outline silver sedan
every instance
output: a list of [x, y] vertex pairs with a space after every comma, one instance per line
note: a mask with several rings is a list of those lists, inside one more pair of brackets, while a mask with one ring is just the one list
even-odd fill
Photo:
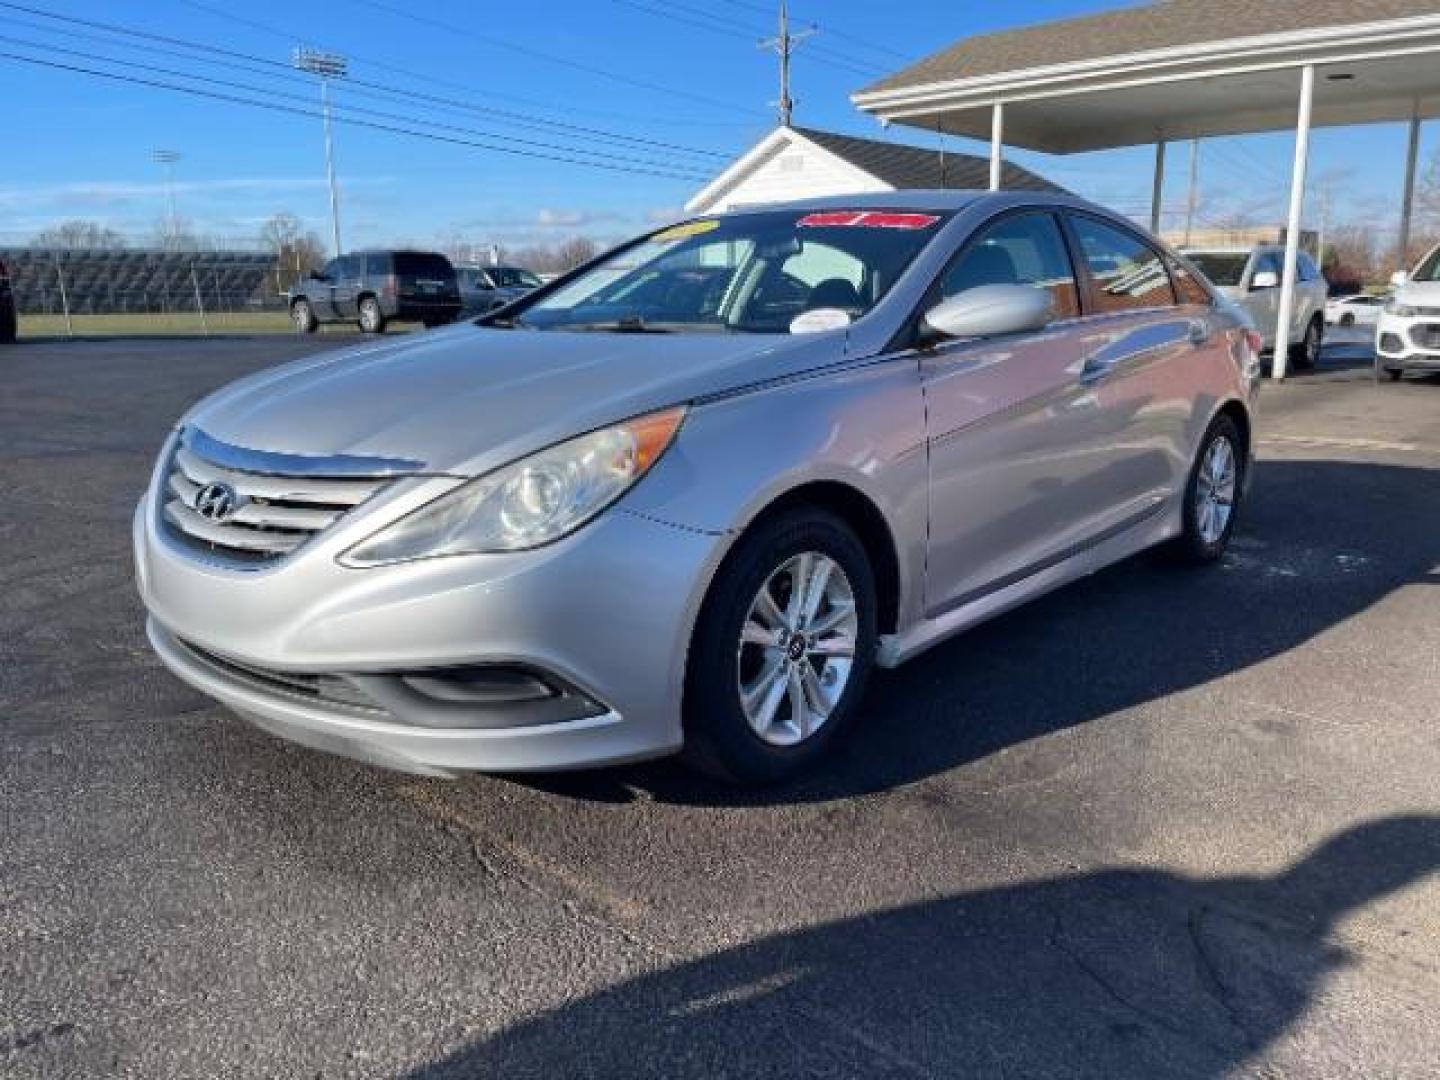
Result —
[[1250, 470], [1259, 342], [1244, 320], [1185, 261], [1127, 221], [1079, 200], [1044, 195], [916, 192], [817, 201], [692, 220], [645, 235], [493, 316], [429, 334], [314, 357], [238, 381], [193, 408], [168, 439], [133, 522], [137, 575], [155, 651], [176, 674], [269, 731], [311, 746], [418, 772], [564, 769], [682, 752], [690, 762], [734, 782], [770, 782], [812, 763], [857, 720], [868, 675], [1077, 577], [1162, 542], [1190, 561], [1216, 561], [1227, 547]]

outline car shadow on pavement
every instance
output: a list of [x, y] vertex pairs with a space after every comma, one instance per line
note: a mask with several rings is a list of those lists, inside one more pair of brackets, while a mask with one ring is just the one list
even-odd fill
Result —
[[[1440, 868], [1440, 816], [1382, 818], [1335, 835], [1278, 876], [1196, 878], [1155, 870], [1112, 869], [967, 893], [782, 934], [633, 979], [524, 1021], [409, 1075], [414, 1080], [472, 1076], [570, 1078], [1007, 1076], [1018, 1077], [1219, 1077], [1265, 1053], [1306, 1011], [1350, 958], [1332, 934], [1341, 920]], [[1300, 1047], [1318, 1074], [1335, 1074], [1359, 1048], [1346, 1041], [1348, 1023], [1363, 1024], [1341, 1006], [1326, 1027], [1324, 1044]], [[1366, 1040], [1400, 1036], [1398, 1052], [1429, 1053], [1415, 1030], [1365, 1033]]]
[[1440, 469], [1328, 460], [1261, 461], [1230, 552], [1218, 567], [1174, 567], [1159, 553], [1135, 557], [959, 636], [894, 671], [876, 672], [855, 725], [820, 768], [793, 782], [759, 790], [739, 790], [706, 780], [671, 762], [516, 780], [527, 785], [583, 800], [630, 801], [638, 788], [661, 802], [737, 806], [844, 798], [905, 785], [991, 755], [999, 750], [1222, 678], [1290, 651], [1408, 585], [1427, 581], [1440, 559]]

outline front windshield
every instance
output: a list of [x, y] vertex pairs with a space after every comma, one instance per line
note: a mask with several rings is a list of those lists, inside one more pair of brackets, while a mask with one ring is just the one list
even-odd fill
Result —
[[1422, 282], [1431, 282], [1440, 281], [1440, 247], [1437, 247], [1418, 265], [1411, 280]]
[[858, 210], [814, 212], [769, 211], [695, 220], [663, 230], [610, 255], [551, 294], [522, 307], [509, 319], [531, 328], [635, 332], [692, 331], [781, 333], [840, 328], [869, 311], [888, 291], [916, 255], [932, 240], [948, 215], [937, 212]]
[[538, 288], [542, 283], [536, 275], [529, 271], [521, 268], [503, 267], [496, 267], [488, 270], [488, 274], [497, 287], [508, 288], [516, 287], [529, 288]]
[[1184, 256], [1200, 270], [1212, 284], [1222, 287], [1231, 287], [1239, 285], [1250, 257], [1248, 253], [1210, 253], [1187, 251]]

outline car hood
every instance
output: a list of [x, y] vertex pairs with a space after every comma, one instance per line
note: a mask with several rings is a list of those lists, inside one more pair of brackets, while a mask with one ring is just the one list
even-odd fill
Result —
[[1400, 288], [1395, 295], [1399, 303], [1415, 306], [1430, 307], [1440, 307], [1440, 281], [1411, 281]]
[[262, 372], [220, 390], [194, 409], [185, 420], [213, 437], [240, 447], [302, 455], [350, 454], [401, 458], [422, 462], [426, 471], [473, 475], [561, 439], [639, 414], [843, 359], [844, 333], [800, 337], [738, 334], [630, 334], [487, 329], [466, 325], [351, 350], [330, 352]]

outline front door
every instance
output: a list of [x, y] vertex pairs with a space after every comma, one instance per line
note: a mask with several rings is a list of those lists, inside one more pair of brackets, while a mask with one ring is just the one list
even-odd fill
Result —
[[339, 320], [352, 320], [358, 318], [358, 306], [357, 297], [363, 265], [363, 256], [350, 255], [336, 260], [337, 268], [330, 285], [332, 317]]
[[1009, 214], [986, 227], [968, 243], [942, 277], [926, 306], [985, 284], [1030, 284], [1052, 293], [1055, 321], [1042, 333], [946, 343], [920, 354], [930, 457], [930, 521], [926, 605], [932, 617], [1022, 577], [1046, 558], [1061, 536], [1071, 531], [1077, 514], [1068, 493], [1076, 472], [1089, 466], [1072, 452], [1092, 420], [1079, 379], [1082, 359], [1077, 331], [1081, 325], [1077, 282], [1058, 222], [1051, 212]]

